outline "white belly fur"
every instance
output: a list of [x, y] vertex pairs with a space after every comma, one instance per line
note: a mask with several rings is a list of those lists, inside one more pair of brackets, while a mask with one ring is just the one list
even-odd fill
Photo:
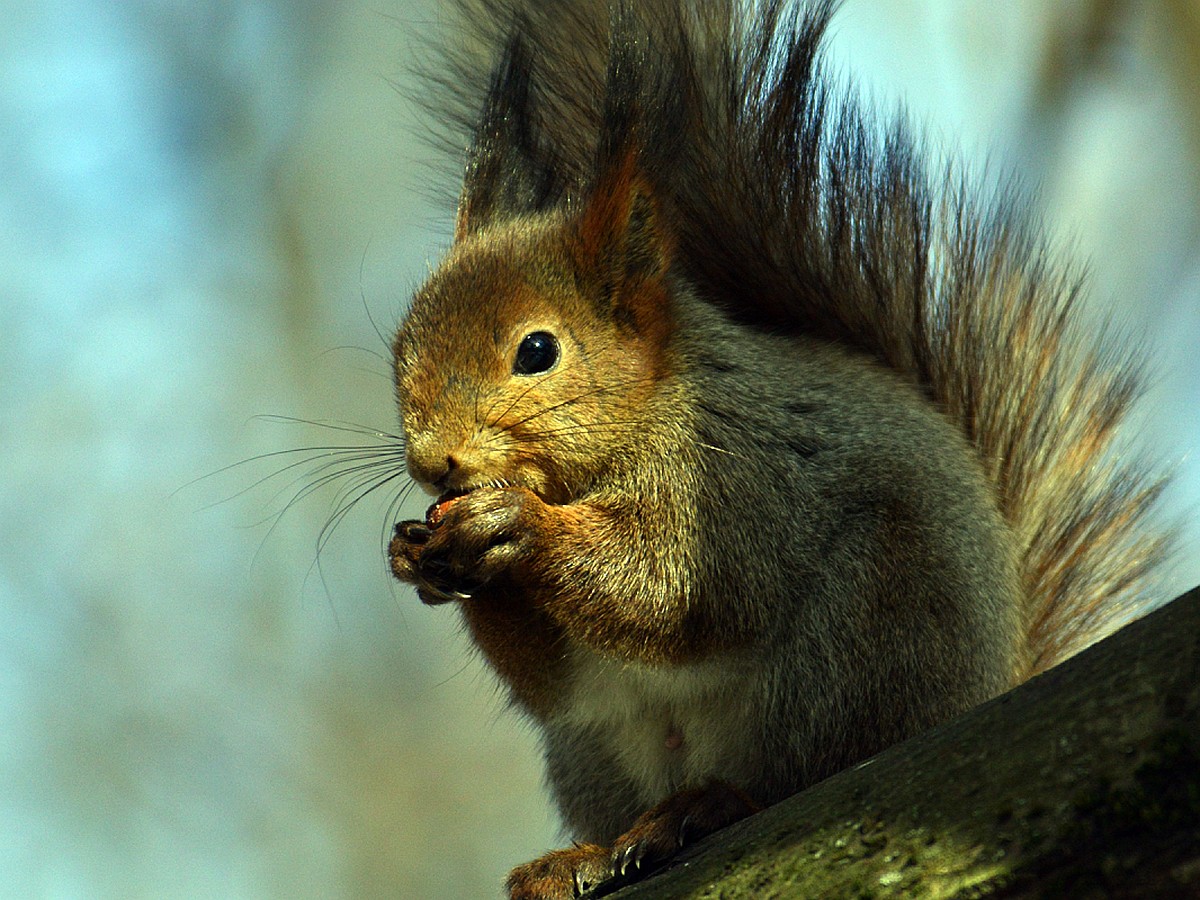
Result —
[[698, 786], [713, 778], [747, 785], [759, 769], [757, 727], [749, 711], [755, 704], [747, 702], [747, 692], [755, 689], [749, 678], [727, 664], [715, 663], [656, 668], [604, 658], [588, 651], [580, 651], [572, 697], [563, 716], [568, 725], [598, 732], [647, 806], [685, 787]]

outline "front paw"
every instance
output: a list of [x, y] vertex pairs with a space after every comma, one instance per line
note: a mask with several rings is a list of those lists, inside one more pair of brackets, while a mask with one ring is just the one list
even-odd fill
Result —
[[416, 520], [406, 520], [397, 524], [387, 550], [392, 573], [398, 580], [408, 583], [417, 583], [418, 561], [426, 543], [432, 535], [432, 530], [427, 523]]
[[498, 577], [511, 571], [534, 554], [546, 506], [537, 496], [525, 488], [479, 488], [453, 502], [444, 512], [416, 558], [415, 569], [419, 584], [448, 599], [469, 599], [477, 591]]

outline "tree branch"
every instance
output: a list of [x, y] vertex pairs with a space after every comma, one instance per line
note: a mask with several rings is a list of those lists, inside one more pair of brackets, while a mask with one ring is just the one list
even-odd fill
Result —
[[1050, 671], [955, 720], [890, 749], [698, 844], [664, 872], [615, 894], [615, 900], [671, 898], [1003, 897], [1200, 897], [1200, 587]]

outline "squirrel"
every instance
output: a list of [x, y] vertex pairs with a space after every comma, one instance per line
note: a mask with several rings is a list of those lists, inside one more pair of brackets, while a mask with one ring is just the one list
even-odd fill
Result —
[[482, 75], [472, 51], [448, 52], [430, 108], [448, 129], [470, 129], [452, 248], [414, 298], [394, 340], [395, 377], [409, 476], [437, 498], [424, 520], [398, 522], [388, 550], [392, 572], [429, 604], [456, 604], [471, 638], [542, 738], [549, 786], [575, 843], [513, 870], [506, 885], [513, 900], [566, 898], [651, 871], [689, 843], [1005, 691], [1098, 639], [1154, 604], [1149, 585], [1170, 538], [1149, 523], [1166, 478], [1117, 438], [1143, 379], [1140, 355], [1119, 337], [1088, 335], [1077, 321], [1078, 274], [1059, 264], [1013, 196], [980, 200], [966, 175], [930, 176], [924, 148], [901, 121], [886, 125], [833, 87], [820, 62], [823, 35], [837, 2], [649, 0], [638, 5], [587, 0], [460, 0], [478, 39], [500, 62]]

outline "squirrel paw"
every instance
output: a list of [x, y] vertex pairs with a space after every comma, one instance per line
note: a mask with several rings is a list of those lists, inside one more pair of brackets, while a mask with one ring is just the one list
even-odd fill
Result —
[[432, 585], [422, 580], [419, 574], [419, 560], [424, 547], [432, 533], [430, 526], [425, 522], [417, 520], [406, 520], [397, 524], [389, 546], [388, 553], [392, 574], [400, 581], [416, 585], [419, 599], [428, 605], [438, 605], [462, 598], [439, 586]]
[[400, 523], [390, 549], [393, 572], [403, 580], [415, 581], [420, 597], [428, 603], [470, 599], [475, 592], [531, 553], [538, 526], [537, 517], [545, 504], [526, 488], [478, 488], [455, 501], [444, 513], [436, 526], [431, 527], [423, 523]]
[[570, 900], [581, 896], [612, 877], [610, 849], [594, 844], [578, 844], [570, 848], [550, 852], [536, 860], [513, 869], [506, 882], [510, 900]]
[[759, 807], [742, 792], [727, 782], [714, 781], [703, 787], [685, 790], [671, 796], [639, 817], [631, 829], [616, 840], [611, 859], [611, 875], [625, 880], [658, 866], [673, 856], [684, 846], [758, 811]]
[[758, 811], [760, 807], [728, 782], [714, 781], [705, 786], [682, 791], [666, 799], [638, 818], [631, 829], [618, 838], [611, 849], [593, 844], [577, 844], [573, 847], [548, 853], [536, 860], [512, 870], [507, 882], [510, 900], [564, 900], [583, 896], [599, 887], [604, 895], [637, 879], [664, 864], [684, 846]]
[[389, 544], [388, 555], [392, 573], [398, 580], [410, 583], [416, 582], [417, 561], [424, 545], [432, 533], [427, 523], [416, 520], [406, 520], [396, 524], [393, 536]]

